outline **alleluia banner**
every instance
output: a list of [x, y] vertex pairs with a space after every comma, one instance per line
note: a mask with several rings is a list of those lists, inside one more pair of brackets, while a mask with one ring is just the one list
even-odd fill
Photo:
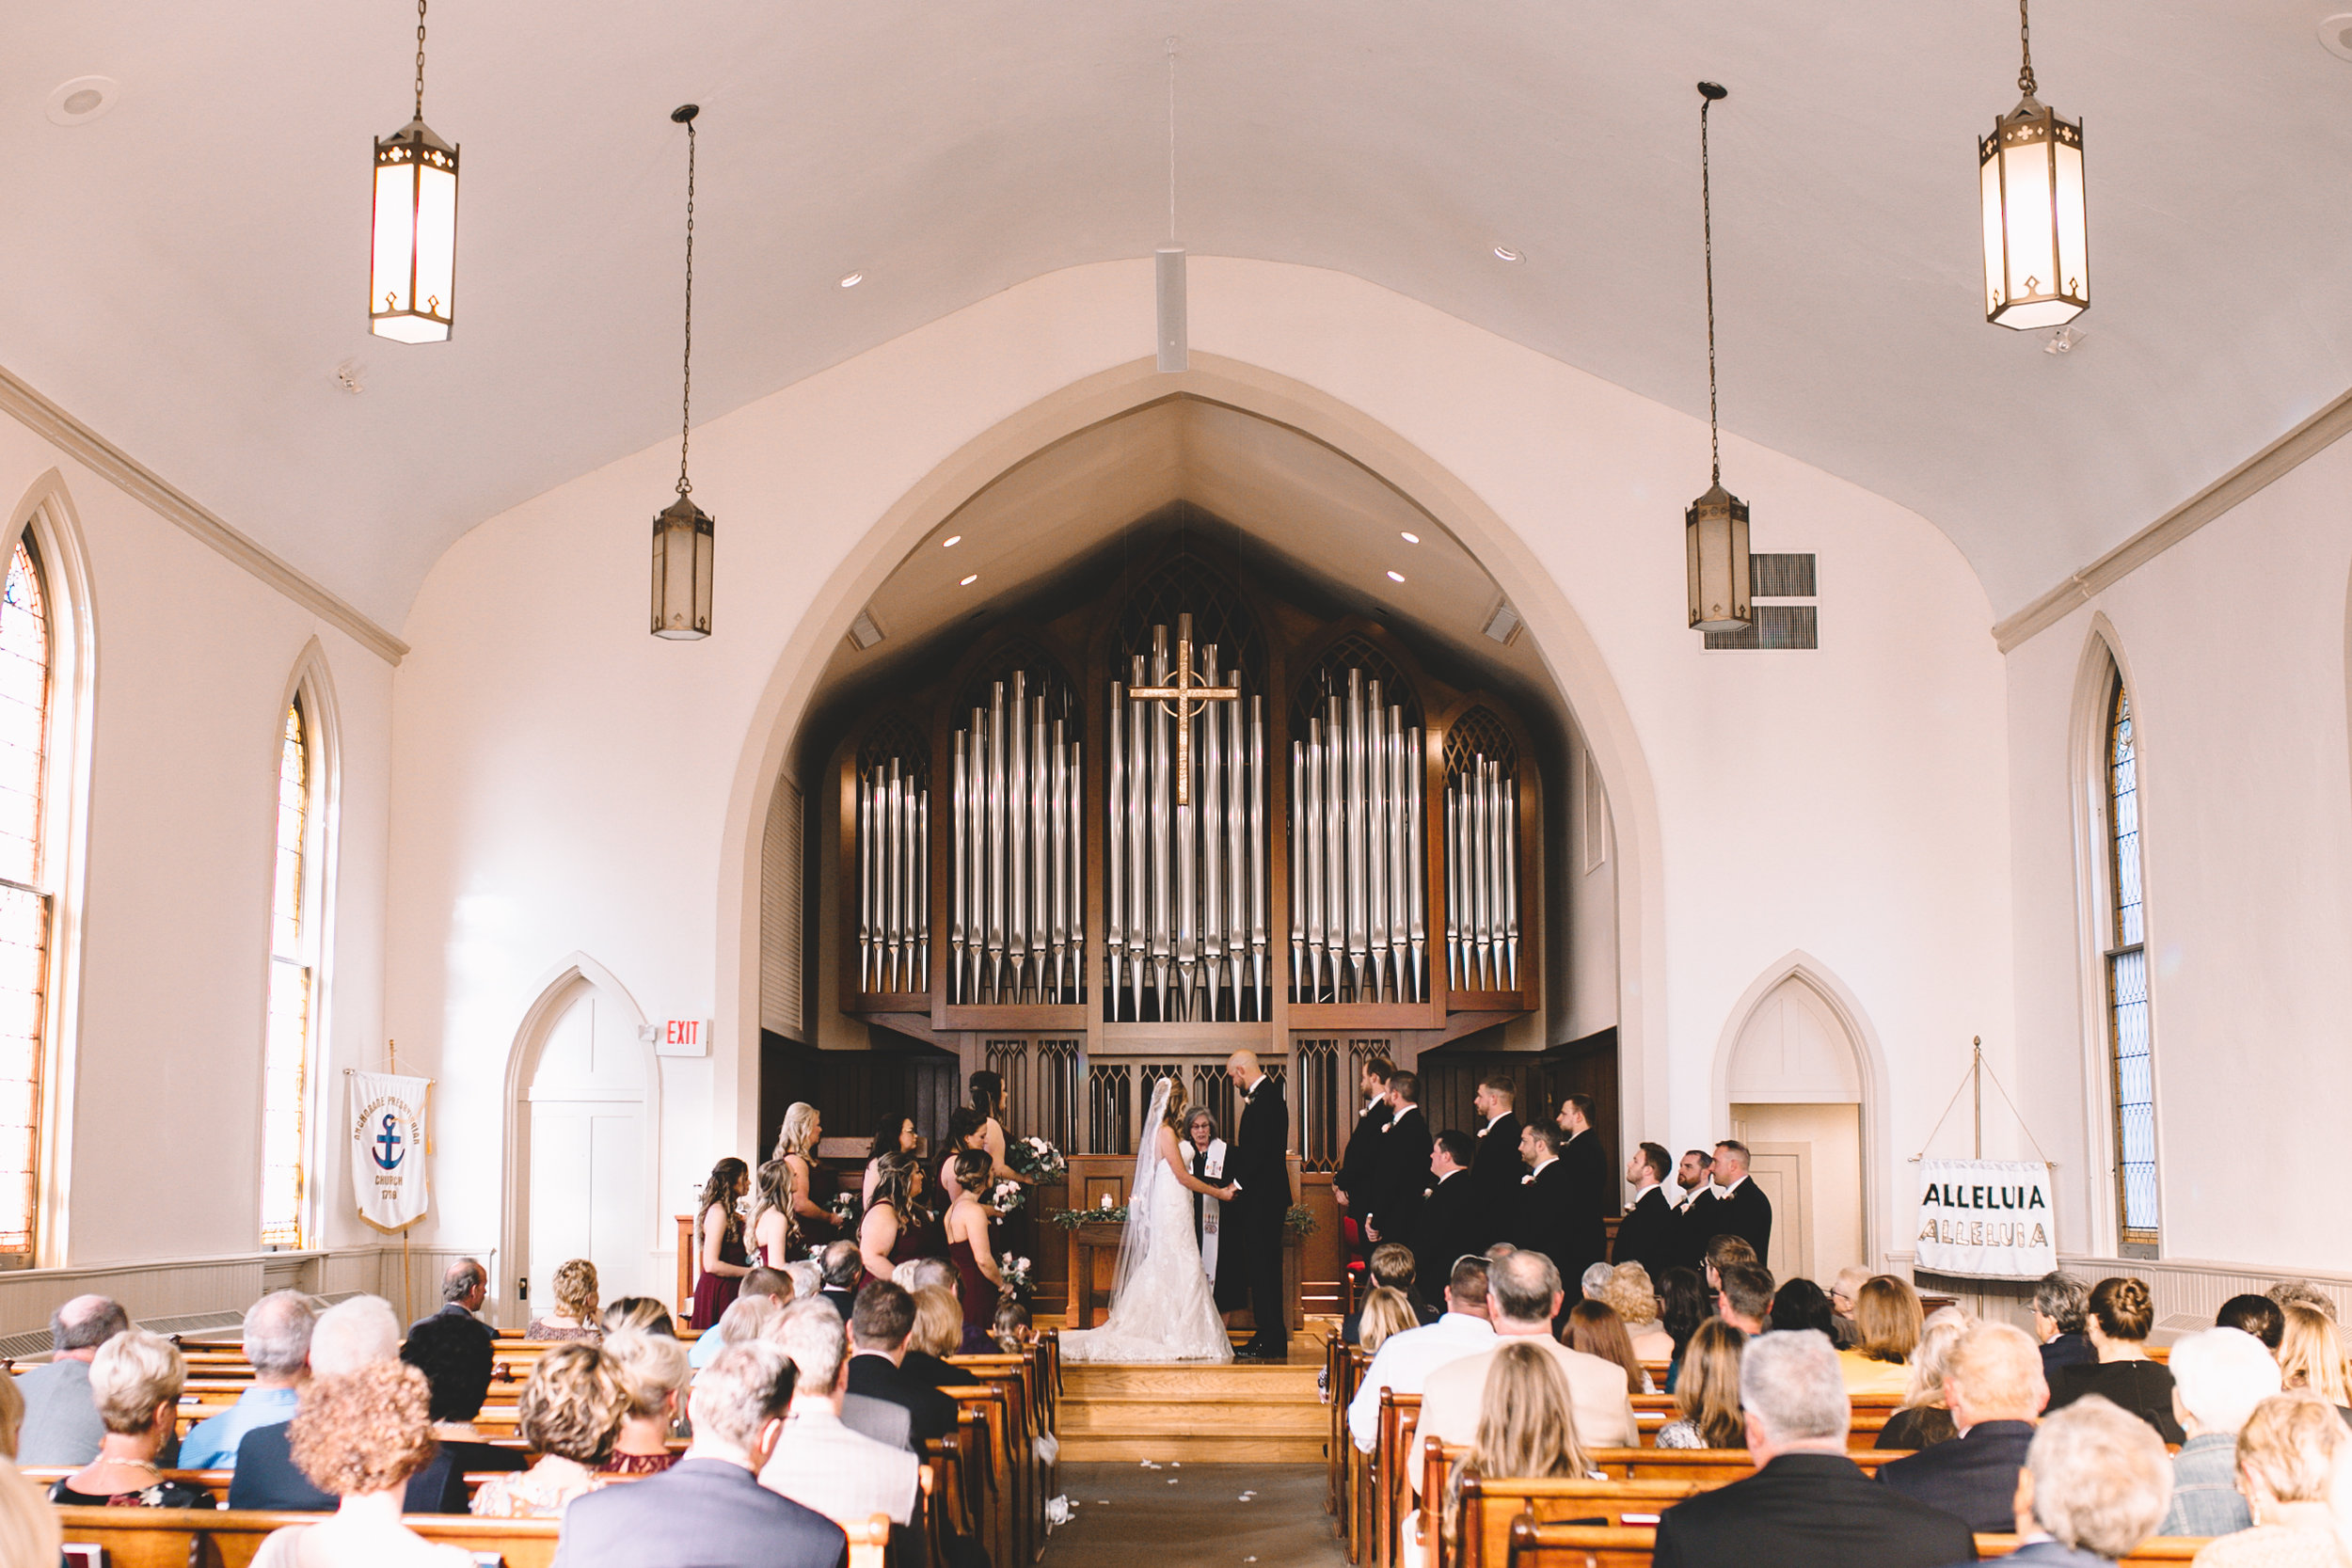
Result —
[[382, 1229], [401, 1229], [423, 1216], [427, 1204], [424, 1102], [431, 1081], [425, 1078], [354, 1071], [349, 1077], [351, 1095], [350, 1137], [355, 1195], [360, 1217]]
[[1921, 1160], [1920, 1213], [1916, 1244], [1916, 1267], [1936, 1273], [1993, 1278], [2035, 1279], [2058, 1268], [2049, 1168], [2042, 1163], [1935, 1159]]

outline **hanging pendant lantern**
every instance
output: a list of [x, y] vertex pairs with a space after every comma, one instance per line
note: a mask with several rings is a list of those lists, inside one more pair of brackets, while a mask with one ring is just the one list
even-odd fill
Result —
[[713, 573], [714, 521], [692, 501], [687, 466], [691, 419], [691, 307], [695, 132], [698, 105], [684, 104], [672, 113], [672, 121], [686, 125], [690, 150], [687, 209], [681, 457], [675, 501], [657, 515], [652, 528], [651, 630], [655, 636], [674, 640], [693, 640], [710, 636]]
[[1701, 82], [1702, 195], [1708, 351], [1711, 487], [1685, 510], [1690, 627], [1707, 632], [1734, 631], [1747, 626], [1751, 617], [1751, 561], [1749, 546], [1749, 507], [1722, 485], [1716, 384], [1716, 351], [1711, 261], [1711, 199], [1708, 134], [1708, 110], [1728, 92], [1719, 84]]
[[453, 328], [454, 229], [457, 200], [458, 149], [435, 135], [421, 119], [426, 6], [420, 0], [418, 10], [415, 104], [412, 121], [389, 137], [374, 140], [370, 318], [373, 334], [412, 343], [447, 341]]
[[1987, 321], [2021, 331], [2062, 325], [2089, 308], [2083, 128], [2036, 101], [2026, 0], [2021, 0], [2021, 101], [1979, 145]]

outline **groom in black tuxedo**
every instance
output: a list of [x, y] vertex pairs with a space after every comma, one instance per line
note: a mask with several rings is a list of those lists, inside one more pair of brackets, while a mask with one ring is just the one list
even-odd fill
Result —
[[1246, 1098], [1224, 1173], [1235, 1195], [1226, 1205], [1221, 1230], [1216, 1301], [1222, 1313], [1250, 1307], [1256, 1326], [1253, 1338], [1236, 1354], [1240, 1359], [1287, 1359], [1287, 1314], [1282, 1287], [1282, 1223], [1290, 1205], [1287, 1108], [1279, 1086], [1261, 1070], [1255, 1053], [1244, 1050], [1230, 1057], [1226, 1073]]

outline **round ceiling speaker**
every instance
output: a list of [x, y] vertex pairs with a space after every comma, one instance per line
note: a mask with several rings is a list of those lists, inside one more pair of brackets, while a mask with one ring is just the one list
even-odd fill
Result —
[[103, 116], [112, 108], [121, 89], [117, 80], [102, 75], [86, 75], [67, 81], [52, 90], [46, 102], [46, 116], [51, 122], [59, 126], [72, 127], [86, 124]]
[[2317, 34], [2322, 44], [2331, 55], [2347, 61], [2352, 61], [2352, 12], [2329, 15], [2318, 24]]

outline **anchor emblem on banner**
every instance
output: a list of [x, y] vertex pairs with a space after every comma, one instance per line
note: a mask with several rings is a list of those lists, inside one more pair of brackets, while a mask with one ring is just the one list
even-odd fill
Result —
[[405, 1156], [403, 1148], [405, 1141], [395, 1130], [397, 1116], [388, 1111], [381, 1118], [381, 1132], [372, 1141], [378, 1148], [371, 1155], [378, 1167], [387, 1171], [396, 1169]]

